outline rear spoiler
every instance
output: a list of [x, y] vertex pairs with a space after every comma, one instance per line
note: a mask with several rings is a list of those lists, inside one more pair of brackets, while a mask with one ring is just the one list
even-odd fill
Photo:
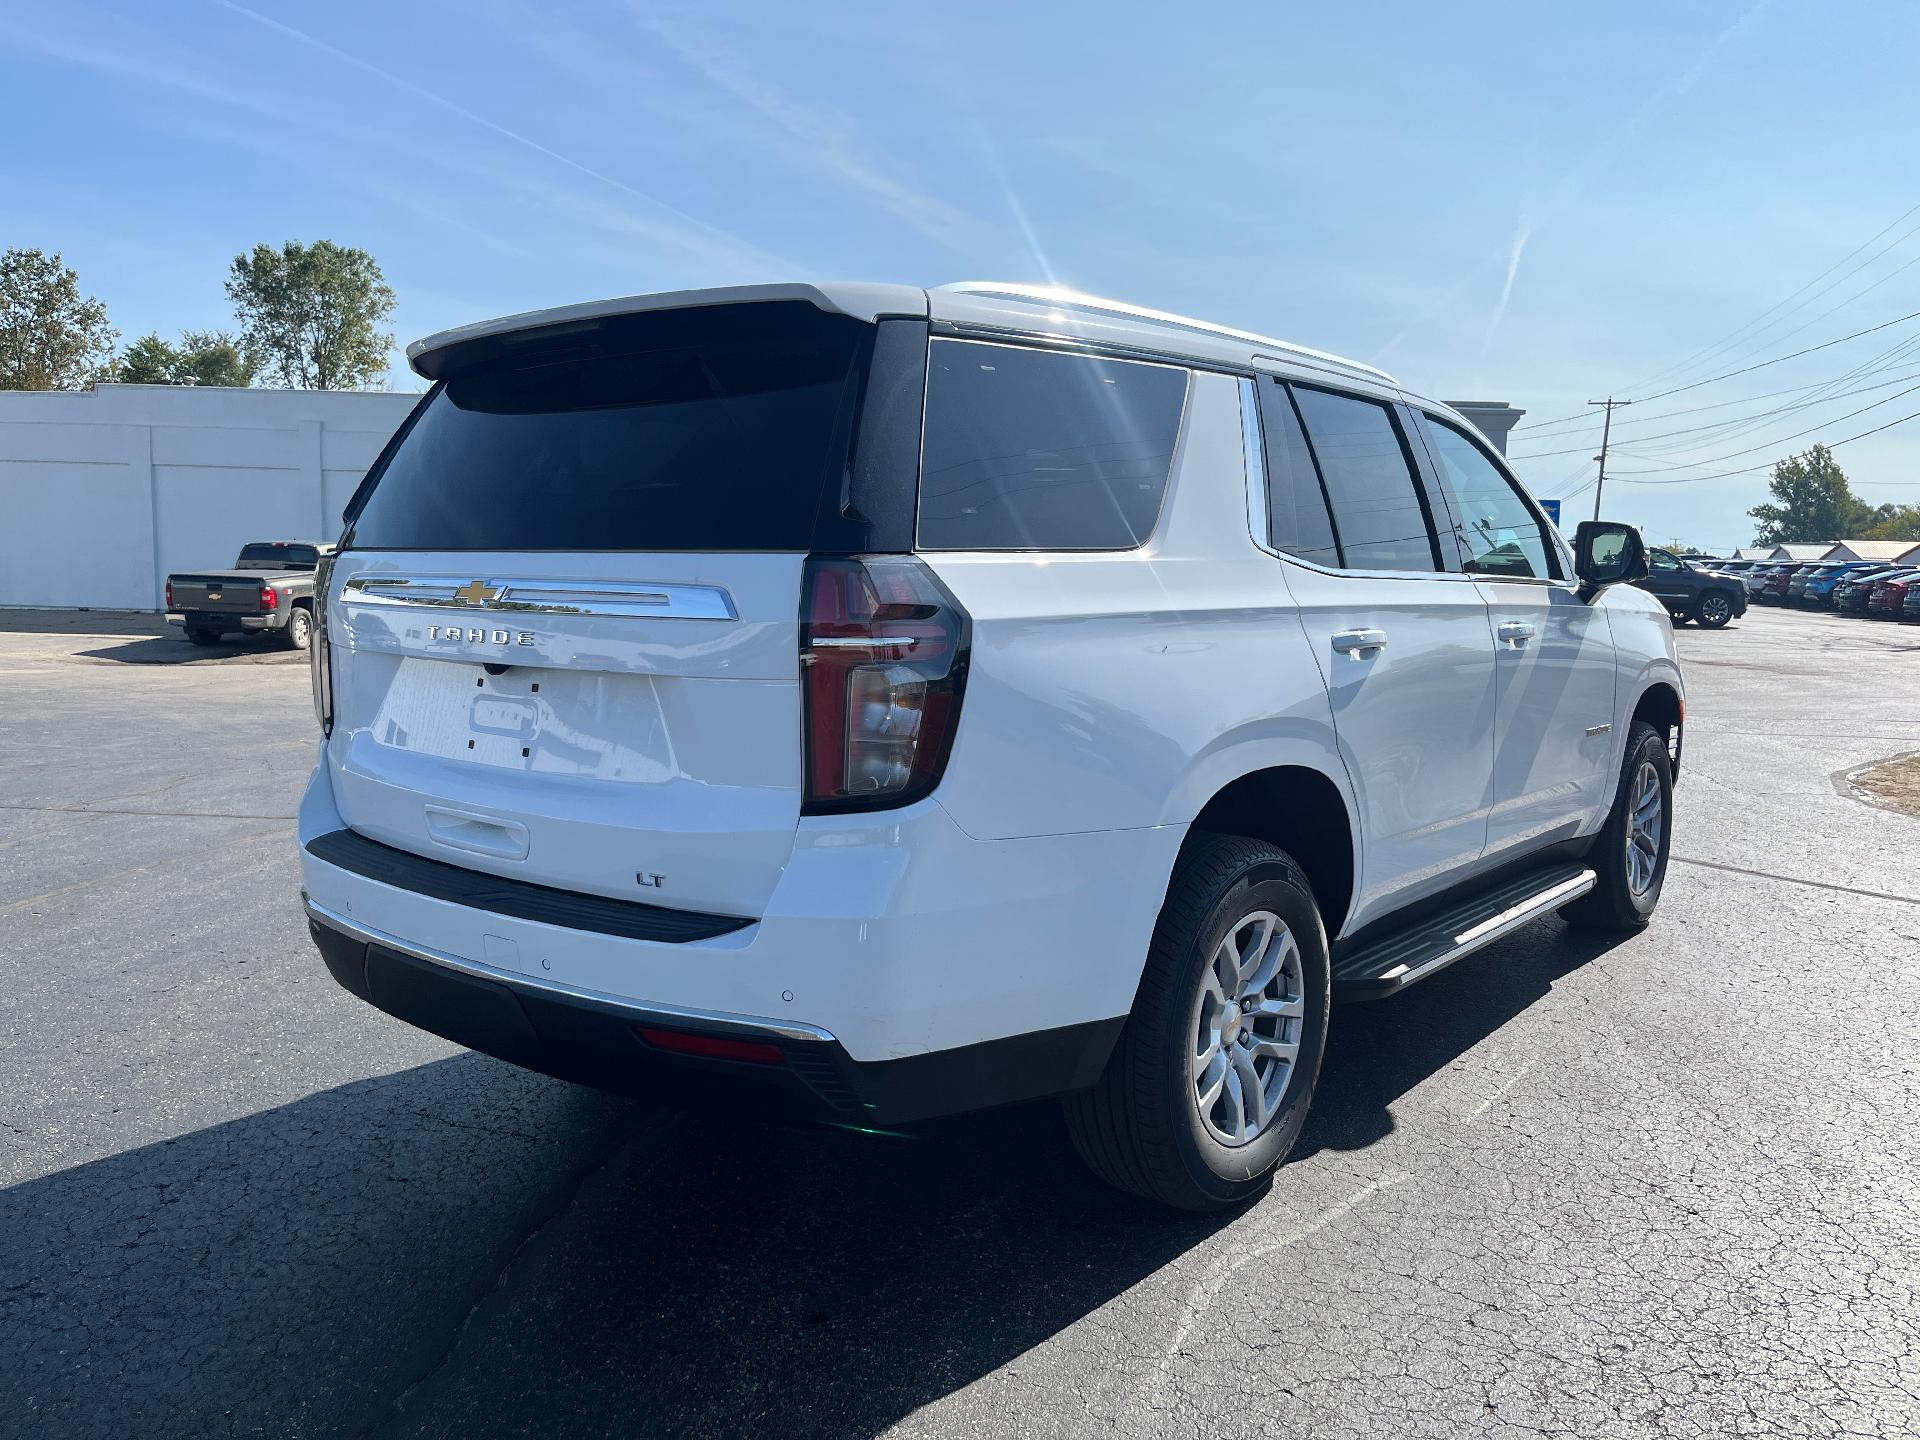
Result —
[[883, 316], [925, 319], [928, 314], [927, 292], [916, 287], [850, 282], [787, 283], [709, 288], [616, 298], [512, 315], [443, 331], [413, 342], [406, 348], [410, 366], [421, 376], [436, 381], [458, 365], [478, 358], [497, 345], [536, 341], [575, 329], [591, 330], [610, 317], [647, 311], [777, 301], [810, 303], [823, 311], [871, 323]]

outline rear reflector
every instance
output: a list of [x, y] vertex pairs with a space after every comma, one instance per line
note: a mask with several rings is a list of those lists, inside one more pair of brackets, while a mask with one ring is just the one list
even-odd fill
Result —
[[655, 1048], [693, 1056], [766, 1064], [784, 1063], [784, 1054], [775, 1043], [698, 1033], [639, 1027], [638, 1032], [644, 1041]]

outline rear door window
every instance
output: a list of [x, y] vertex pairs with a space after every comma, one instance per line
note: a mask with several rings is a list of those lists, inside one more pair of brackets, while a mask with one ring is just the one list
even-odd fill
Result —
[[1296, 385], [1292, 390], [1329, 502], [1345, 569], [1427, 572], [1443, 569], [1430, 519], [1398, 421], [1387, 404], [1360, 397]]
[[1151, 535], [1161, 510], [1185, 406], [1189, 372], [1179, 367], [972, 341], [935, 339], [930, 349], [918, 518], [918, 545], [928, 550], [1123, 550], [1137, 547]]
[[347, 541], [356, 548], [440, 550], [807, 550], [819, 515], [838, 498], [844, 478], [852, 423], [872, 327], [801, 303], [717, 306], [617, 316], [582, 331], [567, 327], [519, 338], [445, 379], [358, 499]]
[[1274, 378], [1257, 382], [1260, 405], [1267, 504], [1267, 541], [1272, 549], [1335, 569], [1342, 564], [1324, 489], [1286, 385]]

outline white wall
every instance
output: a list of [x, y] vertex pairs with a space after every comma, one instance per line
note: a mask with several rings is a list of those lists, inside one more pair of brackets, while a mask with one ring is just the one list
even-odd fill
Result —
[[0, 392], [0, 605], [158, 610], [168, 572], [227, 567], [246, 541], [335, 539], [344, 505], [372, 460], [420, 397], [411, 394], [103, 385], [86, 392]]

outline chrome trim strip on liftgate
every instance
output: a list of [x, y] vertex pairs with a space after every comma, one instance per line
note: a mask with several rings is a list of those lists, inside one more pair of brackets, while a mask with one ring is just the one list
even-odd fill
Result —
[[359, 574], [345, 579], [340, 599], [346, 605], [448, 608], [468, 612], [710, 620], [736, 620], [738, 616], [728, 592], [718, 587], [700, 584], [516, 579], [497, 581], [440, 575]]
[[733, 1013], [665, 1005], [535, 978], [406, 941], [352, 919], [308, 897], [304, 907], [311, 920], [352, 938], [475, 977], [614, 1009], [632, 1021], [693, 1022], [750, 1033], [769, 1034], [800, 1041], [833, 1042], [835, 1037], [827, 1030], [808, 1024]]

